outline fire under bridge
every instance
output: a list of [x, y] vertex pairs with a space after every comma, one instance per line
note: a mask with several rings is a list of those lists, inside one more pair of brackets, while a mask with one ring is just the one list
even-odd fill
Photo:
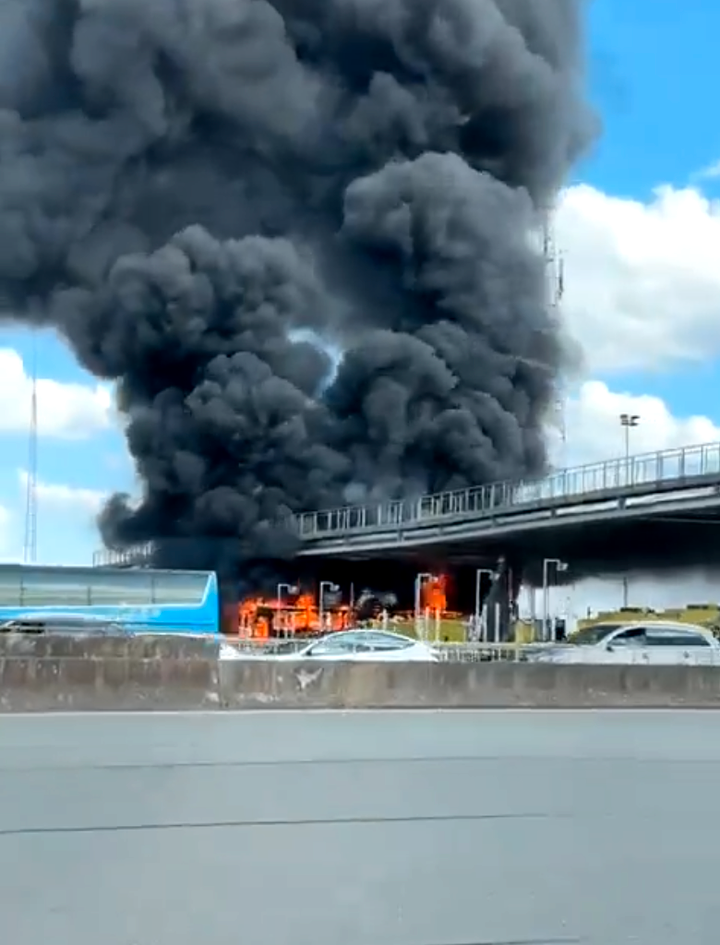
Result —
[[[545, 478], [519, 482], [502, 482], [407, 500], [357, 505], [296, 515], [289, 523], [301, 540], [300, 563], [321, 569], [325, 575], [376, 568], [389, 562], [406, 564], [409, 570], [421, 570], [435, 564], [473, 571], [485, 567], [492, 575], [483, 594], [484, 602], [499, 602], [510, 611], [521, 580], [539, 584], [546, 560], [568, 562], [571, 576], [694, 566], [720, 566], [720, 442], [611, 459], [555, 472]], [[94, 562], [99, 565], [138, 566], [151, 555], [151, 547], [115, 554], [101, 551]]]

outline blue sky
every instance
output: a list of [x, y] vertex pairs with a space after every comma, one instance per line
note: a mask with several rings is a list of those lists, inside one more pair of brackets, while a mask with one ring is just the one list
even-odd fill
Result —
[[[116, 490], [133, 490], [132, 468], [118, 427], [110, 424], [87, 438], [71, 438], [44, 436], [38, 438], [38, 477], [41, 495], [38, 514], [38, 558], [43, 561], [88, 563], [93, 549], [97, 544], [93, 492], [100, 494]], [[0, 503], [11, 511], [12, 517], [4, 543], [0, 543], [0, 557], [22, 553], [25, 509], [25, 486], [18, 472], [28, 467], [29, 439], [25, 430], [1, 434], [3, 462], [0, 466]], [[66, 383], [77, 382], [94, 386], [97, 382], [82, 371], [61, 341], [52, 332], [40, 332], [34, 340], [30, 333], [13, 328], [0, 331], [0, 347], [16, 349], [29, 369], [34, 355], [39, 378], [51, 378]], [[49, 487], [68, 486], [65, 494]], [[44, 406], [40, 396], [39, 411]], [[84, 490], [73, 495], [70, 490]]]
[[[720, 33], [720, 5], [701, 0], [686, 4], [673, 0], [596, 0], [589, 4], [591, 92], [603, 119], [604, 133], [592, 153], [577, 170], [573, 184], [586, 184], [603, 194], [651, 205], [655, 188], [662, 183], [681, 189], [695, 182], [709, 197], [720, 196], [720, 178], [698, 181], [697, 173], [720, 159], [720, 121], [714, 119], [720, 67], [717, 38]], [[40, 505], [39, 532], [40, 558], [51, 561], [87, 561], [95, 542], [91, 492], [132, 489], [133, 477], [120, 434], [111, 422], [87, 439], [41, 437], [39, 449], [39, 480], [46, 485], [60, 485], [87, 490], [80, 500], [49, 490]], [[590, 378], [604, 381], [614, 399], [592, 409], [601, 411], [608, 424], [616, 417], [617, 397], [652, 395], [665, 404], [646, 409], [656, 417], [661, 407], [679, 419], [698, 413], [720, 422], [716, 391], [720, 391], [720, 361], [709, 343], [707, 358], [664, 363], [660, 371], [652, 356], [628, 369], [613, 370], [606, 360], [597, 370], [590, 368]], [[0, 504], [10, 511], [0, 546], [0, 556], [18, 554], [22, 549], [23, 491], [18, 472], [27, 462], [27, 435], [22, 430], [1, 435], [4, 461], [0, 466]], [[39, 377], [96, 384], [79, 370], [71, 355], [51, 333], [43, 332], [36, 341]], [[28, 334], [9, 328], [0, 331], [0, 348], [15, 348], [29, 365], [33, 344]], [[678, 425], [663, 440], [642, 442], [646, 448], [659, 448], [692, 436], [693, 428]], [[592, 219], [588, 224], [593, 235], [607, 240], [609, 256], [617, 249], [617, 233], [601, 231]], [[615, 298], [638, 295], [637, 287], [619, 286]], [[598, 446], [595, 452], [618, 449], [619, 436]], [[569, 263], [565, 278], [580, 280]], [[677, 309], [677, 325], [689, 315]], [[615, 270], [632, 279], [623, 264]], [[600, 314], [612, 324], [612, 312]], [[582, 424], [589, 423], [580, 410]], [[567, 242], [575, 243], [573, 232]], [[581, 295], [582, 284], [574, 292]]]
[[590, 4], [590, 70], [593, 96], [604, 119], [605, 132], [592, 161], [582, 168], [582, 177], [616, 193], [634, 196], [645, 196], [659, 181], [683, 185], [693, 172], [720, 158], [720, 123], [715, 118], [715, 91], [720, 70], [717, 39], [720, 28], [720, 6], [710, 0], [631, 0], [594, 0]]
[[[578, 170], [578, 178], [614, 195], [646, 199], [660, 182], [685, 187], [697, 172], [720, 159], [720, 122], [717, 118], [717, 87], [720, 76], [720, 4], [705, 0], [684, 3], [679, 0], [596, 0], [590, 3], [590, 71], [592, 95], [603, 121], [603, 134], [591, 157]], [[702, 413], [717, 419], [719, 398], [708, 397], [709, 390], [720, 390], [720, 362], [716, 360], [663, 372], [651, 370], [613, 375], [613, 386], [630, 392], [654, 394], [667, 402], [677, 414]], [[719, 181], [703, 181], [703, 189], [711, 196], [720, 195]]]

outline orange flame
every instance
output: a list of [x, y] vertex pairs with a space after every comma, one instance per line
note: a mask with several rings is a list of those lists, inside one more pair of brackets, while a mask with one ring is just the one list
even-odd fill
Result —
[[346, 604], [323, 608], [322, 619], [316, 599], [311, 593], [302, 593], [294, 599], [290, 598], [281, 600], [273, 598], [251, 597], [239, 603], [236, 610], [238, 631], [241, 636], [252, 638], [265, 638], [269, 636], [291, 636], [297, 634], [315, 634], [345, 629], [352, 625], [352, 611]]
[[421, 605], [423, 609], [427, 609], [444, 613], [447, 609], [447, 579], [446, 575], [437, 575], [425, 581], [422, 586], [421, 591]]

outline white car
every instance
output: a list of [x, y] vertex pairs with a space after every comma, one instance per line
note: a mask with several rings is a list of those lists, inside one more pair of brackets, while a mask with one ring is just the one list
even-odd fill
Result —
[[221, 655], [221, 659], [266, 659], [276, 661], [320, 661], [407, 662], [440, 662], [440, 657], [429, 645], [415, 639], [384, 630], [365, 630], [359, 629], [334, 632], [310, 643], [298, 650], [286, 652], [266, 654], [247, 654], [236, 650], [234, 656], [228, 651], [229, 644], [225, 644]]
[[528, 653], [527, 659], [531, 662], [554, 663], [667, 665], [689, 664], [694, 665], [720, 665], [720, 644], [710, 631], [700, 626], [681, 623], [647, 621], [632, 623], [601, 623], [579, 630], [564, 644]]

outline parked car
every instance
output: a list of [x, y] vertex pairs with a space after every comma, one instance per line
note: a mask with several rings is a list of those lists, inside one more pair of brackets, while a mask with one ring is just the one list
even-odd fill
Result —
[[558, 663], [667, 665], [687, 664], [720, 665], [720, 644], [713, 634], [704, 627], [691, 624], [647, 621], [627, 624], [603, 623], [584, 628], [571, 636], [565, 644], [527, 653], [527, 658], [529, 662]]
[[275, 661], [299, 661], [308, 660], [317, 661], [416, 662], [437, 662], [441, 659], [431, 646], [415, 639], [388, 631], [358, 629], [331, 633], [296, 650], [276, 653], [247, 653], [236, 649], [231, 653], [230, 644], [223, 644], [221, 659], [267, 659]]

